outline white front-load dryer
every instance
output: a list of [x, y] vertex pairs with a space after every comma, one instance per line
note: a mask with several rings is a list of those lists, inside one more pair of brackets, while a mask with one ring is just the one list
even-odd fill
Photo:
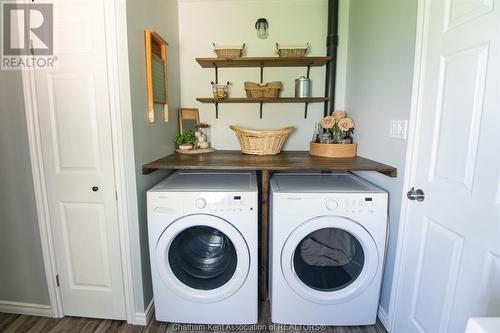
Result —
[[270, 285], [271, 319], [274, 323], [291, 324], [324, 325], [370, 325], [376, 322], [385, 252], [387, 221], [387, 193], [379, 188], [350, 173], [311, 173], [307, 174], [276, 174], [271, 178], [270, 261]]
[[203, 324], [249, 324], [256, 323], [258, 319], [257, 272], [258, 248], [258, 192], [255, 172], [248, 172], [178, 171], [147, 192], [149, 245], [156, 320], [160, 321]]

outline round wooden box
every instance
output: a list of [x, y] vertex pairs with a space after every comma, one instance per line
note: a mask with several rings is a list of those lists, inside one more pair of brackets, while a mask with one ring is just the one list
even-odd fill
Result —
[[310, 145], [309, 154], [313, 156], [327, 157], [336, 158], [346, 158], [355, 157], [356, 155], [357, 143], [349, 144], [324, 144], [311, 142]]

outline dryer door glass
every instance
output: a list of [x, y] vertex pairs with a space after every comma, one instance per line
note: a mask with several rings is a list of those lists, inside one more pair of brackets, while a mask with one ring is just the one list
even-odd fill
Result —
[[175, 276], [183, 283], [191, 288], [203, 290], [211, 290], [221, 287], [229, 281], [235, 272], [237, 264], [237, 256], [235, 248], [231, 240], [222, 232], [212, 227], [206, 226], [194, 226], [180, 232], [173, 240], [168, 251], [168, 259], [170, 267]]
[[336, 228], [324, 228], [315, 231], [309, 234], [301, 240], [295, 250], [293, 260], [294, 268], [297, 275], [300, 280], [309, 287], [316, 290], [328, 292], [343, 289], [355, 281], [361, 273], [363, 269], [365, 258], [363, 248], [358, 239], [348, 232], [342, 229]]

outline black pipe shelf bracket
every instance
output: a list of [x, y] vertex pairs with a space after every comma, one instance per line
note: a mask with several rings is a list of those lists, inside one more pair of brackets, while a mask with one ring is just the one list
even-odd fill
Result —
[[[265, 64], [261, 63], [260, 68], [260, 83], [263, 84], [264, 80], [264, 65]], [[260, 102], [259, 109], [259, 119], [262, 119], [263, 117], [263, 102]]]
[[[217, 64], [214, 63], [215, 77], [215, 83], [218, 84], [218, 68]], [[216, 119], [218, 119], [219, 111], [219, 106], [217, 102], [215, 104], [214, 102], [216, 114]]]

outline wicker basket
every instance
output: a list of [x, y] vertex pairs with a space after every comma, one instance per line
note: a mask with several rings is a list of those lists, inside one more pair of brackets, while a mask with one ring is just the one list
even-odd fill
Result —
[[261, 155], [274, 155], [280, 153], [282, 147], [286, 138], [294, 129], [293, 127], [289, 127], [275, 130], [250, 130], [231, 125], [230, 128], [235, 132], [240, 144], [242, 153], [246, 154]]
[[245, 91], [248, 98], [278, 98], [282, 87], [282, 83], [278, 81], [268, 83], [264, 84], [260, 84], [246, 81], [244, 84]]
[[277, 47], [276, 53], [281, 57], [302, 57], [306, 56], [306, 55], [309, 50], [310, 46], [311, 45], [307, 44], [303, 46], [281, 46], [280, 47], [278, 43], [276, 43], [276, 47]]
[[214, 49], [215, 54], [216, 52], [217, 58], [228, 58], [226, 59], [234, 58], [238, 58], [242, 57], [245, 51], [245, 43], [241, 46], [218, 46], [217, 47], [215, 43], [213, 43]]

